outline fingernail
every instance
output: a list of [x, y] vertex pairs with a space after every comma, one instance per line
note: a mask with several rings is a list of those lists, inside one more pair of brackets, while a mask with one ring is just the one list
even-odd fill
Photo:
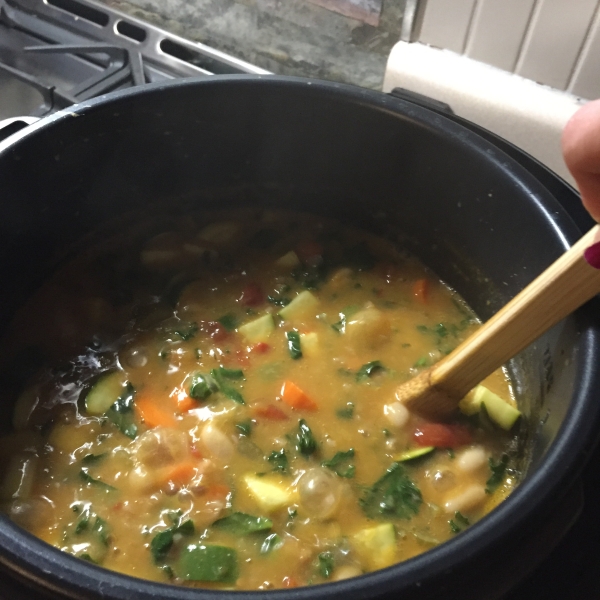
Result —
[[584, 252], [584, 257], [587, 262], [593, 267], [600, 270], [600, 242], [598, 242], [587, 248]]

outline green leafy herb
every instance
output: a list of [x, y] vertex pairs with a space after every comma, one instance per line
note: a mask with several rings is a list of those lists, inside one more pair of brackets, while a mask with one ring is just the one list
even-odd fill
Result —
[[173, 544], [175, 534], [179, 533], [183, 535], [192, 535], [195, 530], [193, 521], [189, 519], [184, 520], [180, 511], [171, 511], [167, 516], [174, 524], [173, 526], [160, 532], [155, 535], [150, 544], [150, 549], [154, 560], [157, 564], [163, 561]]
[[335, 566], [334, 554], [330, 551], [326, 551], [319, 554], [317, 558], [318, 562], [318, 568], [320, 573], [323, 578], [328, 579], [332, 574], [334, 570]]
[[245, 420], [247, 421], [240, 422], [235, 424], [236, 429], [239, 431], [241, 435], [248, 437], [251, 435], [252, 429], [252, 424], [251, 420]]
[[82, 468], [79, 473], [79, 478], [87, 485], [94, 485], [100, 488], [104, 488], [107, 491], [111, 491], [116, 490], [116, 488], [98, 479], [93, 478], [88, 472], [88, 468]]
[[353, 418], [354, 412], [354, 403], [348, 402], [345, 407], [336, 410], [336, 414], [340, 419], [349, 420]]
[[301, 358], [302, 356], [300, 337], [299, 333], [296, 331], [288, 331], [286, 333], [288, 350], [292, 359], [296, 360]]
[[378, 360], [372, 361], [361, 366], [356, 375], [356, 382], [364, 381], [371, 377], [378, 372], [386, 370], [382, 363]]
[[468, 527], [470, 523], [468, 518], [463, 515], [458, 511], [456, 511], [453, 519], [448, 522], [452, 533], [456, 534], [462, 531], [467, 527]]
[[76, 523], [74, 532], [76, 534], [80, 534], [87, 529], [90, 521], [90, 509], [87, 505], [82, 512]]
[[392, 518], [409, 519], [414, 515], [418, 513], [422, 500], [421, 492], [409, 478], [404, 467], [396, 461], [387, 470], [381, 478], [365, 491], [359, 502], [364, 513], [370, 518]]
[[346, 322], [346, 316], [342, 314], [341, 318], [338, 322], [334, 323], [331, 325], [332, 329], [333, 329], [339, 333], [343, 333], [345, 332]]
[[284, 449], [277, 451], [273, 450], [267, 458], [268, 462], [270, 462], [273, 466], [273, 471], [279, 471], [283, 473], [288, 473], [288, 469], [289, 465], [287, 456]]
[[206, 400], [217, 388], [216, 384], [208, 376], [198, 372], [192, 375], [191, 384], [189, 390], [189, 396], [197, 400]]
[[213, 523], [213, 527], [226, 531], [235, 535], [247, 535], [252, 533], [268, 531], [272, 528], [273, 524], [271, 519], [264, 517], [258, 517], [240, 512], [236, 512], [229, 516], [219, 519]]
[[97, 516], [93, 526], [92, 530], [99, 538], [103, 545], [108, 546], [109, 541], [110, 531], [107, 522], [103, 519], [101, 517]]
[[233, 313], [229, 313], [224, 315], [217, 319], [217, 320], [226, 330], [230, 331], [234, 331], [238, 326], [238, 319]]
[[93, 465], [99, 463], [107, 457], [108, 453], [105, 452], [97, 455], [93, 454], [88, 454], [83, 457], [81, 461], [82, 465], [87, 466]]
[[496, 464], [490, 456], [489, 460], [489, 464], [491, 472], [491, 476], [486, 483], [486, 493], [490, 494], [497, 489], [498, 486], [503, 482], [506, 470], [509, 460], [508, 454], [503, 454], [500, 460]]
[[235, 550], [226, 546], [195, 544], [190, 544], [181, 551], [176, 571], [180, 577], [193, 581], [203, 581], [233, 583], [238, 579], [238, 569], [237, 554]]
[[297, 450], [304, 456], [307, 458], [317, 450], [317, 444], [311, 429], [309, 427], [303, 418], [299, 423], [298, 431], [295, 435], [295, 442]]
[[280, 536], [276, 533], [272, 533], [266, 537], [261, 546], [260, 553], [265, 554], [275, 550], [282, 546], [283, 542]]
[[240, 392], [227, 382], [232, 379], [231, 373], [236, 373], [237, 370], [224, 369], [222, 366], [217, 369], [212, 369], [210, 373], [211, 376], [215, 382], [218, 390], [228, 398], [239, 404], [245, 404], [244, 398]]
[[416, 368], [422, 368], [428, 366], [430, 362], [430, 360], [428, 356], [425, 356], [421, 357], [415, 362], [413, 366]]
[[220, 376], [226, 379], [233, 380], [244, 380], [244, 375], [242, 369], [229, 369], [224, 367], [220, 367], [219, 372]]
[[353, 478], [355, 473], [355, 466], [351, 462], [354, 457], [355, 453], [354, 449], [352, 448], [347, 451], [343, 452], [342, 451], [338, 452], [329, 460], [323, 461], [321, 464], [335, 472], [339, 476], [345, 478]]
[[124, 392], [109, 409], [106, 413], [107, 418], [116, 425], [123, 434], [132, 439], [136, 438], [138, 430], [137, 426], [134, 422], [134, 413], [133, 409], [134, 405], [135, 389], [131, 383], [127, 382]]

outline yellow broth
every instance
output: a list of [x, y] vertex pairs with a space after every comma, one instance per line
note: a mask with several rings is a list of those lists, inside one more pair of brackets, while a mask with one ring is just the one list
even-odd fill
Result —
[[[1, 348], [3, 358], [26, 355], [33, 347], [43, 360], [21, 390], [14, 416], [15, 432], [0, 440], [4, 471], [1, 493], [4, 509], [18, 524], [57, 548], [110, 569], [150, 580], [221, 589], [263, 589], [302, 586], [352, 577], [408, 559], [453, 537], [490, 511], [515, 486], [515, 474], [507, 460], [515, 438], [480, 416], [457, 416], [451, 424], [430, 424], [396, 402], [394, 388], [444, 356], [479, 325], [463, 301], [417, 261], [381, 238], [308, 215], [268, 212], [213, 218], [198, 216], [171, 221], [161, 232], [156, 222], [89, 249], [58, 271], [18, 313]], [[509, 383], [501, 370], [487, 379], [484, 385], [511, 403]], [[431, 444], [436, 448], [416, 458], [413, 452]]]

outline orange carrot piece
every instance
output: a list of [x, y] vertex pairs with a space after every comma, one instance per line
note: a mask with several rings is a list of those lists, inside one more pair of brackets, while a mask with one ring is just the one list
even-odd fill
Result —
[[281, 391], [282, 401], [292, 408], [298, 410], [304, 410], [315, 411], [318, 409], [318, 405], [303, 392], [296, 384], [289, 380], [286, 380], [283, 385]]
[[169, 469], [166, 475], [165, 480], [181, 485], [189, 482], [192, 478], [196, 470], [196, 464], [190, 461], [186, 462], [180, 463]]
[[167, 427], [172, 427], [176, 425], [176, 421], [173, 414], [169, 413], [165, 408], [161, 407], [156, 403], [155, 399], [148, 395], [141, 395], [136, 398], [134, 405], [139, 417], [143, 420], [146, 425], [150, 428], [162, 426]]
[[413, 295], [416, 299], [416, 300], [422, 304], [426, 304], [428, 300], [429, 292], [429, 279], [418, 279], [413, 285], [412, 292], [413, 290]]
[[175, 388], [170, 396], [174, 401], [177, 412], [184, 413], [198, 406], [198, 403], [187, 394], [184, 390], [179, 388]]

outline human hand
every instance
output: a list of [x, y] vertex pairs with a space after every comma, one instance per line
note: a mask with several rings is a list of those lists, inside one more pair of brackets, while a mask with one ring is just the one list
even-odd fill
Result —
[[576, 181], [585, 207], [594, 219], [600, 223], [600, 99], [588, 103], [578, 110], [568, 122], [563, 132], [562, 139], [562, 149], [565, 162]]

